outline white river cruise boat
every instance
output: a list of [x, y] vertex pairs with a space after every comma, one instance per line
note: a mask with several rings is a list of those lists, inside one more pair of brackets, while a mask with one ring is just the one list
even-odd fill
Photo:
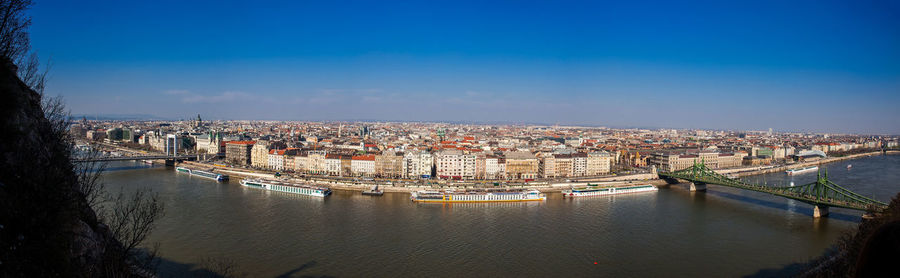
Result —
[[818, 166], [809, 166], [811, 167], [807, 167], [798, 169], [792, 169], [785, 171], [788, 175], [795, 175], [809, 172], [816, 171], [818, 170]]
[[607, 187], [591, 186], [580, 188], [575, 188], [567, 190], [563, 190], [562, 193], [564, 197], [579, 197], [596, 196], [609, 195], [624, 194], [646, 192], [656, 191], [658, 190], [655, 186], [648, 184], [644, 184], [640, 185], [633, 185], [621, 187]]
[[542, 201], [546, 200], [546, 195], [536, 190], [510, 189], [480, 189], [476, 190], [449, 190], [441, 191], [427, 190], [411, 192], [411, 200], [415, 202], [455, 203], [495, 202], [513, 202], [536, 201]]
[[193, 176], [197, 176], [214, 180], [221, 182], [227, 181], [230, 177], [228, 175], [220, 174], [215, 173], [201, 170], [194, 170], [184, 167], [176, 167], [176, 172], [180, 172], [189, 174]]
[[298, 194], [319, 197], [325, 197], [332, 194], [332, 190], [326, 187], [322, 187], [300, 184], [289, 183], [280, 181], [259, 179], [242, 179], [239, 184], [248, 187], [252, 187], [265, 189], [275, 191]]

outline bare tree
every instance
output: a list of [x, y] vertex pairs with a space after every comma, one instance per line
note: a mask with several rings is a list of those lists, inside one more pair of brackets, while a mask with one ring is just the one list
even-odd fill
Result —
[[35, 91], [42, 95], [43, 95], [46, 83], [51, 66], [49, 59], [44, 67], [42, 67], [37, 54], [33, 52], [28, 55], [28, 57], [21, 59], [17, 62], [18, 70], [18, 75], [23, 82]]
[[128, 197], [121, 191], [113, 203], [113, 207], [104, 215], [103, 220], [109, 225], [112, 235], [122, 243], [124, 249], [123, 256], [128, 256], [132, 255], [136, 247], [142, 243], [146, 239], [153, 227], [154, 222], [164, 215], [164, 208], [162, 204], [159, 200], [158, 194], [150, 194], [148, 189], [140, 189]]
[[103, 155], [97, 148], [82, 149], [73, 150], [79, 159], [85, 162], [74, 163], [74, 168], [77, 179], [78, 190], [84, 197], [91, 208], [95, 211], [103, 211], [102, 205], [110, 198], [105, 189], [105, 185], [100, 181], [101, 173], [106, 170], [107, 163], [102, 161], [95, 160]]
[[27, 53], [30, 49], [30, 43], [28, 29], [31, 24], [31, 18], [26, 15], [26, 11], [34, 4], [31, 0], [0, 0], [0, 54], [11, 59], [13, 61], [17, 61]]
[[[153, 228], [156, 221], [164, 215], [163, 205], [156, 194], [151, 194], [149, 190], [140, 190], [130, 195], [120, 192], [115, 199], [110, 196], [101, 180], [102, 173], [106, 168], [106, 163], [90, 160], [102, 156], [97, 148], [78, 149], [75, 138], [69, 132], [70, 116], [61, 97], [50, 97], [42, 96], [41, 107], [49, 124], [46, 135], [58, 138], [64, 145], [70, 159], [77, 158], [85, 161], [71, 164], [76, 177], [74, 188], [78, 195], [73, 198], [83, 198], [85, 202], [99, 217], [99, 221], [108, 225], [111, 237], [116, 241], [104, 242], [104, 249], [106, 260], [103, 264], [105, 276], [128, 276], [124, 274], [128, 272], [149, 277], [155, 268], [158, 246], [139, 252], [137, 247], [142, 245]], [[34, 86], [42, 88], [45, 80], [41, 77]], [[53, 152], [41, 155], [53, 155]]]
[[[95, 160], [101, 157], [102, 153], [96, 148], [81, 149], [77, 148], [76, 140], [69, 132], [70, 122], [70, 114], [66, 108], [62, 97], [52, 97], [42, 96], [42, 109], [45, 117], [50, 123], [50, 134], [61, 139], [65, 145], [71, 158], [84, 161], [72, 164], [76, 177], [76, 189], [85, 199], [89, 207], [96, 211], [102, 211], [102, 204], [110, 199], [104, 185], [100, 179], [103, 172], [106, 168], [107, 163]], [[44, 79], [39, 86], [43, 88]]]
[[206, 277], [205, 274], [209, 274], [209, 276], [214, 277], [233, 278], [246, 277], [247, 273], [240, 272], [236, 262], [232, 259], [219, 257], [206, 257], [201, 259], [199, 263], [200, 268], [207, 270], [211, 273], [206, 273], [200, 272], [195, 274], [194, 277]]
[[37, 54], [31, 51], [28, 29], [31, 25], [31, 19], [26, 12], [33, 5], [33, 1], [29, 0], [0, 0], [0, 54], [18, 66], [17, 73], [22, 80], [31, 88], [40, 94], [43, 94], [45, 82], [49, 71], [49, 62], [42, 70]]

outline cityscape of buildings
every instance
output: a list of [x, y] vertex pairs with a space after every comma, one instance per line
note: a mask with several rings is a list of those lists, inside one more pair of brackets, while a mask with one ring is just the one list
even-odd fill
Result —
[[601, 127], [587, 127], [451, 124], [443, 123], [345, 122], [204, 121], [199, 116], [194, 121], [79, 121], [71, 127], [76, 136], [92, 141], [123, 144], [129, 147], [170, 154], [193, 154], [223, 165], [301, 174], [346, 177], [460, 180], [510, 180], [563, 179], [603, 176], [635, 172], [672, 171], [686, 168], [699, 161], [714, 169], [791, 163], [800, 160], [815, 160], [826, 156], [898, 147], [898, 137], [791, 133], [764, 131], [724, 131], [657, 129], [616, 129]]

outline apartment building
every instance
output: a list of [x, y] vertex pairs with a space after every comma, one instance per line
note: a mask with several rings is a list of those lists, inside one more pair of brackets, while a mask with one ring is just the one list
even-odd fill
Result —
[[251, 166], [258, 168], [268, 168], [269, 142], [265, 140], [257, 140], [251, 149]]
[[344, 173], [342, 165], [342, 159], [340, 154], [332, 154], [330, 153], [325, 155], [324, 164], [325, 175], [338, 176], [342, 176]]
[[239, 165], [251, 165], [251, 150], [256, 141], [230, 141], [225, 144], [226, 146], [226, 162]]
[[436, 155], [435, 161], [437, 176], [443, 179], [474, 179], [476, 172], [476, 155], [468, 154], [458, 150], [444, 150]]
[[375, 155], [375, 174], [377, 177], [392, 178], [399, 178], [403, 176], [403, 158], [402, 153], [399, 154], [395, 152], [385, 152], [379, 155]]
[[612, 158], [608, 152], [590, 152], [592, 153], [587, 153], [585, 175], [588, 176], [592, 176], [603, 175], [609, 173], [611, 169]]
[[506, 167], [507, 177], [511, 179], [534, 179], [538, 177], [540, 167], [538, 158], [530, 152], [524, 151], [515, 151], [513, 152], [508, 152], [504, 153], [506, 160]]
[[306, 168], [306, 172], [312, 174], [326, 174], [326, 166], [325, 162], [327, 153], [325, 150], [316, 150], [314, 151], [309, 151], [307, 155]]
[[351, 169], [352, 175], [357, 176], [370, 177], [374, 177], [376, 173], [376, 156], [372, 154], [366, 155], [356, 155], [351, 157]]
[[657, 166], [658, 170], [667, 171], [675, 171], [691, 167], [695, 163], [703, 163], [708, 167], [712, 169], [735, 167], [740, 166], [744, 158], [748, 155], [744, 152], [726, 153], [710, 152], [709, 151], [696, 153], [669, 153], [659, 152], [650, 154], [650, 164]]
[[505, 158], [500, 156], [494, 155], [486, 155], [484, 159], [484, 178], [489, 179], [506, 179], [506, 162]]
[[408, 152], [404, 154], [403, 158], [404, 178], [418, 178], [422, 177], [426, 178], [430, 178], [432, 174], [432, 170], [434, 163], [434, 157], [431, 153], [424, 151], [417, 152]]

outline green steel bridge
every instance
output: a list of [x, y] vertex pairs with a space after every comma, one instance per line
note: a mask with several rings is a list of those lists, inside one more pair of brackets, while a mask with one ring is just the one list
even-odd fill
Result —
[[178, 156], [164, 155], [148, 155], [146, 156], [126, 156], [104, 157], [100, 157], [85, 159], [74, 159], [73, 162], [84, 162], [107, 161], [118, 161], [141, 160], [186, 160], [195, 159], [197, 155], [182, 155]]
[[702, 162], [695, 162], [693, 166], [682, 170], [668, 172], [662, 171], [657, 174], [662, 178], [668, 180], [681, 179], [692, 183], [692, 190], [696, 184], [702, 187], [707, 184], [712, 184], [731, 187], [765, 193], [783, 197], [807, 203], [815, 207], [814, 217], [827, 216], [829, 207], [835, 207], [865, 211], [872, 210], [881, 210], [887, 207], [887, 204], [850, 191], [828, 180], [827, 171], [819, 173], [816, 181], [808, 184], [792, 186], [767, 186], [752, 184], [736, 179], [730, 178], [716, 172], [709, 168]]

